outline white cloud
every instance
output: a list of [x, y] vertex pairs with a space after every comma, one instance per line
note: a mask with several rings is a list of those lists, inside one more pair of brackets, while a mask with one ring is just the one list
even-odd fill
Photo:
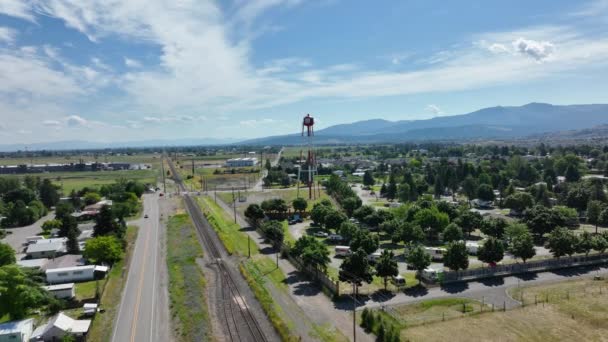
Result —
[[44, 120], [43, 123], [44, 126], [54, 127], [58, 127], [61, 126], [61, 122], [58, 120]]
[[253, 119], [240, 121], [239, 124], [242, 126], [250, 128], [256, 128], [265, 126], [270, 125], [274, 125], [276, 124], [283, 123], [283, 120], [279, 120], [268, 118], [263, 118], [261, 119]]
[[0, 25], [0, 43], [4, 42], [5, 43], [10, 44], [14, 43], [15, 39], [17, 35], [17, 31], [11, 28], [5, 27], [1, 27]]
[[509, 50], [504, 44], [494, 43], [488, 47], [488, 50], [494, 53], [502, 53], [509, 52]]
[[127, 67], [134, 68], [141, 68], [142, 66], [141, 62], [137, 61], [137, 60], [125, 57], [124, 60], [124, 62]]
[[69, 127], [79, 127], [88, 126], [89, 122], [85, 119], [77, 115], [72, 115], [66, 118], [66, 122]]
[[9, 16], [16, 17], [30, 21], [34, 21], [34, 16], [31, 11], [30, 2], [25, 0], [0, 0], [0, 13], [4, 14]]
[[432, 104], [430, 104], [426, 106], [425, 110], [435, 115], [439, 115], [443, 114], [443, 112], [439, 106]]
[[515, 47], [516, 51], [520, 53], [531, 57], [537, 61], [542, 61], [550, 57], [555, 51], [555, 47], [552, 43], [545, 41], [538, 41], [520, 38], [513, 42], [513, 46]]

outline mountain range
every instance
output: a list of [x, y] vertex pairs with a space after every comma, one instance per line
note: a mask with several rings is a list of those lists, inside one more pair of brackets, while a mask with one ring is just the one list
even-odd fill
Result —
[[[554, 105], [543, 103], [532, 103], [521, 106], [501, 106], [486, 108], [466, 114], [440, 117], [423, 120], [390, 121], [381, 119], [374, 119], [345, 124], [334, 125], [315, 132], [315, 144], [352, 143], [387, 143], [417, 141], [443, 141], [489, 139], [501, 139], [516, 138], [568, 130], [574, 130], [590, 128], [608, 123], [608, 104], [558, 105]], [[243, 144], [283, 145], [302, 144], [302, 137], [298, 134], [253, 139], [241, 142]]]

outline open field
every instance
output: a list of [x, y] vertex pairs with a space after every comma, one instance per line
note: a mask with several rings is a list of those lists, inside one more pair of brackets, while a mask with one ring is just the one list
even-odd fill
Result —
[[129, 270], [129, 261], [132, 254], [139, 227], [133, 226], [128, 226], [126, 235], [127, 246], [125, 256], [122, 260], [113, 265], [112, 269], [110, 270], [100, 302], [100, 307], [105, 309], [105, 313], [98, 313], [94, 318], [87, 336], [87, 341], [109, 341], [112, 333], [115, 318], [118, 312], [121, 297], [127, 274]]
[[99, 281], [99, 283], [94, 280], [93, 281], [83, 282], [75, 284], [76, 299], [80, 301], [87, 299], [94, 299], [96, 294], [97, 286], [99, 286], [99, 291], [101, 291], [101, 287], [104, 281]]
[[[608, 335], [608, 282], [584, 279], [545, 285], [540, 285], [510, 290], [516, 299], [523, 292], [527, 306], [504, 312], [497, 311], [441, 322], [406, 328], [401, 333], [402, 340], [419, 341], [440, 341], [445, 340], [458, 341], [603, 341]], [[541, 303], [541, 298], [544, 302], [548, 295], [549, 303]], [[534, 295], [538, 302], [534, 305]]]
[[[28, 174], [43, 179], [51, 179], [53, 183], [60, 187], [64, 195], [68, 195], [73, 190], [79, 190], [85, 187], [99, 187], [103, 185], [114, 183], [118, 179], [123, 178], [129, 180], [136, 180], [142, 183], [147, 183], [156, 184], [157, 177], [159, 176], [159, 172], [153, 168], [148, 170], [131, 170], [109, 171], [85, 172], [68, 172], [46, 173]], [[27, 175], [1, 175], [0, 177], [15, 177], [22, 178]]]
[[38, 164], [51, 164], [78, 163], [81, 158], [86, 162], [91, 162], [95, 161], [102, 162], [120, 162], [139, 163], [152, 164], [153, 167], [158, 166], [160, 162], [160, 158], [159, 154], [147, 153], [145, 154], [123, 155], [114, 155], [110, 156], [100, 155], [95, 160], [95, 156], [89, 155], [82, 155], [48, 156], [40, 157], [38, 156], [33, 158], [29, 157], [25, 157], [17, 158], [19, 157], [0, 158], [0, 165]]
[[167, 227], [167, 264], [169, 276], [169, 286], [170, 308], [172, 320], [173, 336], [180, 341], [193, 341], [210, 340], [212, 336], [211, 327], [205, 293], [206, 284], [203, 273], [196, 261], [203, 257], [203, 252], [188, 214], [178, 214], [170, 218]]

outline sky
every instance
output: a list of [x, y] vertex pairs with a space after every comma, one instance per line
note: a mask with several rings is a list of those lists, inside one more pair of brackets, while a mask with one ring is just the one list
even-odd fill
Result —
[[274, 0], [0, 0], [0, 143], [21, 144], [70, 140], [113, 142], [159, 139], [206, 138], [242, 140], [248, 138], [300, 132], [302, 118], [307, 112], [315, 117], [317, 129], [336, 124], [376, 118], [391, 120], [411, 120], [467, 113], [484, 107], [522, 105], [531, 102], [562, 104], [608, 103], [608, 0], [575, 1], [565, 0], [458, 1]]

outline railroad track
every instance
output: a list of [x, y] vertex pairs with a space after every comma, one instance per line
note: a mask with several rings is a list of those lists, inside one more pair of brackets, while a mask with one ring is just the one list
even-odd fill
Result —
[[[245, 299], [241, 294], [239, 290], [236, 282], [227, 266], [224, 263], [222, 253], [217, 245], [215, 233], [202, 213], [196, 202], [189, 194], [185, 193], [184, 197], [186, 208], [194, 223], [197, 231], [209, 255], [217, 266], [218, 270], [222, 295], [222, 313], [224, 320], [223, 324], [226, 326], [230, 341], [260, 341], [264, 342], [268, 341], [260, 325], [253, 315]], [[181, 178], [175, 169], [171, 160], [167, 159], [174, 180], [178, 187], [180, 192], [186, 192], [186, 189]]]

